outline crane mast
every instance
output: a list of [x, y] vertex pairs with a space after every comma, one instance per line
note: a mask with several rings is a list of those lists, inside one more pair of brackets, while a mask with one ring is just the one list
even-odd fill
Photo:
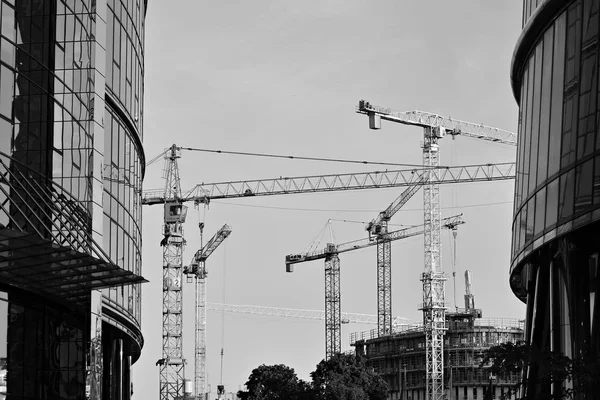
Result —
[[163, 248], [163, 291], [162, 358], [156, 361], [160, 368], [160, 400], [174, 400], [182, 398], [184, 393], [184, 375], [185, 361], [183, 357], [182, 332], [182, 255], [185, 242], [183, 231], [183, 226], [188, 208], [182, 205], [179, 171], [177, 161], [181, 156], [180, 152], [174, 144], [165, 154], [165, 166], [163, 171], [165, 180], [164, 195], [164, 213], [163, 238], [160, 243]]
[[424, 132], [423, 149], [423, 162], [425, 182], [423, 186], [424, 214], [424, 271], [421, 276], [423, 288], [423, 302], [421, 306], [426, 339], [426, 400], [444, 400], [443, 351], [443, 337], [445, 330], [445, 276], [442, 270], [440, 234], [442, 225], [441, 220], [439, 188], [439, 181], [433, 179], [440, 165], [439, 148], [438, 141], [446, 135], [462, 135], [516, 146], [516, 134], [482, 125], [445, 118], [435, 114], [420, 111], [394, 112], [387, 108], [373, 105], [364, 100], [360, 100], [356, 112], [368, 116], [370, 129], [381, 129], [381, 119], [422, 127]]
[[[200, 399], [206, 392], [206, 281], [207, 277], [206, 260], [231, 233], [231, 228], [225, 223], [215, 234], [201, 249], [196, 252], [189, 266], [184, 268], [184, 273], [189, 277], [194, 277], [195, 295], [195, 355], [194, 362], [195, 366], [194, 373], [194, 391], [196, 398]], [[201, 232], [204, 224], [200, 224]]]
[[[341, 327], [342, 321], [340, 283], [340, 265], [339, 254], [345, 252], [356, 250], [376, 245], [380, 249], [380, 242], [387, 242], [389, 246], [393, 241], [423, 234], [424, 226], [416, 226], [389, 232], [380, 232], [376, 240], [369, 238], [343, 243], [337, 246], [331, 242], [326, 245], [325, 249], [301, 254], [293, 254], [286, 256], [286, 272], [293, 272], [293, 264], [325, 258], [325, 328], [326, 360], [334, 355], [341, 352]], [[464, 223], [461, 214], [443, 219], [445, 224], [456, 226]], [[393, 320], [390, 316], [390, 327]], [[378, 326], [380, 318], [378, 314]]]
[[[429, 398], [436, 400], [442, 400], [444, 391], [443, 366], [443, 337], [445, 329], [445, 296], [444, 289], [445, 277], [442, 270], [440, 253], [441, 249], [440, 237], [441, 231], [441, 215], [439, 193], [439, 184], [430, 182], [431, 170], [425, 172], [428, 183], [423, 187], [424, 209], [424, 253], [425, 257], [424, 272], [421, 277], [423, 288], [423, 301], [422, 305], [423, 315], [423, 322], [426, 339], [426, 367], [427, 373], [426, 392]], [[439, 167], [438, 136], [434, 128], [424, 128], [423, 163], [425, 167]]]

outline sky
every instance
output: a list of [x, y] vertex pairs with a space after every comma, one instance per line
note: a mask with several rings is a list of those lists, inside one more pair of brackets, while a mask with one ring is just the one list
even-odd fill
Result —
[[[414, 164], [422, 164], [422, 129], [383, 121], [381, 131], [369, 130], [367, 118], [353, 111], [359, 99], [400, 111], [422, 110], [516, 132], [517, 108], [509, 83], [511, 56], [520, 31], [522, 6], [518, 2], [479, 0], [432, 1], [363, 1], [347, 0], [269, 1], [265, 0], [212, 2], [189, 0], [162, 2], [150, 0], [146, 16], [144, 142], [147, 161], [173, 145], [207, 149]], [[306, 251], [331, 218], [336, 243], [367, 237], [364, 225], [383, 211], [404, 189], [392, 189], [215, 200], [206, 208], [189, 204], [184, 259], [187, 264], [200, 245], [198, 222], [205, 222], [205, 242], [226, 222], [233, 232], [208, 261], [207, 301], [314, 310], [324, 310], [324, 276], [322, 260], [297, 265], [293, 274], [285, 272], [284, 255]], [[446, 302], [463, 306], [464, 270], [472, 270], [476, 307], [483, 309], [484, 317], [524, 318], [524, 305], [511, 293], [508, 282], [514, 181], [441, 186], [442, 217], [462, 213], [466, 224], [459, 227], [455, 266], [452, 262], [450, 231], [442, 231], [442, 264], [450, 279], [446, 285]], [[262, 364], [286, 364], [305, 380], [325, 354], [324, 322], [208, 311], [207, 324], [207, 381], [213, 390], [222, 382], [228, 392], [240, 390], [253, 369]], [[162, 306], [162, 206], [145, 206], [143, 217], [143, 276], [151, 282], [143, 285], [142, 330], [145, 342], [141, 357], [133, 368], [134, 399], [159, 399], [159, 371], [155, 364], [161, 356]], [[183, 151], [179, 164], [183, 189], [199, 183], [382, 170], [381, 166], [261, 158]], [[417, 306], [422, 302], [420, 275], [423, 270], [423, 237], [416, 237], [392, 243], [392, 314], [418, 321], [423, 317]], [[341, 254], [342, 312], [376, 314], [376, 252], [373, 248]], [[464, 165], [515, 161], [515, 147], [461, 137], [440, 141], [441, 165]], [[187, 359], [186, 378], [193, 379], [194, 327], [193, 285], [184, 286], [184, 354]], [[392, 219], [393, 228], [424, 223], [421, 190]], [[162, 161], [147, 167], [143, 189], [163, 188]], [[351, 350], [348, 334], [376, 328], [370, 325], [348, 324], [342, 327], [342, 350]], [[456, 271], [456, 294], [450, 275]], [[331, 239], [324, 235], [320, 248]], [[221, 348], [224, 354], [221, 374]]]

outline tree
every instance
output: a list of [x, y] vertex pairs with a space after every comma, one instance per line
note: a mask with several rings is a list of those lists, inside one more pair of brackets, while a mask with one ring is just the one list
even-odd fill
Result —
[[342, 354], [338, 354], [327, 360], [323, 360], [317, 365], [316, 370], [311, 373], [313, 393], [317, 400], [385, 400], [387, 395], [387, 386], [384, 380], [365, 364], [364, 359], [354, 355]]
[[310, 390], [308, 384], [298, 378], [293, 368], [288, 367], [282, 364], [274, 365], [265, 365], [263, 364], [253, 370], [246, 383], [246, 391], [238, 391], [238, 397], [243, 400], [310, 400]]
[[[503, 376], [529, 370], [529, 381], [524, 373], [521, 380], [516, 384], [510, 394], [516, 394], [519, 388], [523, 387], [530, 391], [524, 398], [538, 400], [573, 399], [577, 398], [581, 395], [590, 398], [595, 395], [600, 387], [600, 361], [592, 357], [581, 357], [572, 359], [557, 352], [541, 350], [537, 347], [528, 345], [524, 342], [506, 343], [492, 347], [485, 351], [481, 366], [491, 364], [491, 372], [496, 375]], [[520, 400], [517, 396], [513, 398]], [[552, 386], [554, 391], [550, 391]]]

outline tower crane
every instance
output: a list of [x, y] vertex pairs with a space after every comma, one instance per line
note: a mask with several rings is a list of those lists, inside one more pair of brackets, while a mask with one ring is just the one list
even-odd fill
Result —
[[440, 238], [441, 220], [439, 192], [439, 184], [431, 179], [433, 171], [440, 165], [438, 141], [447, 134], [454, 136], [458, 135], [467, 136], [504, 144], [516, 145], [516, 134], [502, 130], [468, 122], [442, 117], [438, 115], [421, 111], [393, 112], [387, 108], [373, 105], [361, 99], [355, 112], [369, 116], [369, 129], [381, 129], [381, 119], [424, 128], [423, 155], [423, 166], [430, 169], [425, 171], [426, 183], [423, 187], [425, 233], [424, 238], [425, 270], [421, 277], [423, 288], [423, 302], [421, 308], [423, 312], [423, 322], [426, 334], [426, 400], [440, 400], [444, 399], [443, 354], [443, 337], [445, 329], [445, 310], [444, 275], [442, 271]]
[[[196, 398], [201, 398], [206, 392], [206, 282], [207, 276], [206, 261], [208, 258], [231, 233], [231, 228], [226, 224], [221, 227], [209, 241], [196, 252], [189, 266], [183, 268], [183, 273], [190, 277], [194, 277], [195, 295], [195, 328], [194, 389]], [[201, 222], [200, 227], [202, 233], [203, 225]]]
[[[231, 181], [206, 184], [202, 183], [185, 192], [181, 191], [179, 170], [177, 161], [181, 156], [181, 150], [189, 149], [174, 144], [163, 153], [165, 162], [163, 172], [165, 183], [164, 189], [152, 189], [142, 191], [142, 205], [164, 205], [164, 213], [161, 245], [163, 249], [163, 283], [162, 358], [157, 361], [160, 371], [160, 400], [174, 400], [182, 397], [184, 389], [184, 365], [182, 338], [182, 258], [185, 241], [183, 229], [187, 212], [186, 202], [202, 203], [207, 204], [210, 200], [286, 194], [312, 193], [381, 188], [406, 187], [425, 184], [421, 177], [425, 169], [411, 169], [340, 174], [287, 177], [268, 179]], [[433, 168], [427, 168], [428, 182], [434, 182], [438, 184], [507, 180], [515, 178], [515, 163], [507, 163]]]
[[185, 361], [183, 357], [182, 334], [182, 256], [185, 243], [183, 231], [183, 225], [186, 219], [187, 207], [182, 204], [180, 181], [177, 159], [181, 157], [180, 149], [174, 145], [164, 154], [165, 162], [163, 172], [165, 183], [163, 194], [164, 213], [163, 238], [160, 244], [163, 248], [163, 305], [162, 358], [158, 360], [157, 364], [160, 368], [160, 400], [172, 400], [183, 396]]
[[[425, 226], [415, 226], [390, 232], [380, 233], [375, 240], [371, 238], [357, 240], [336, 245], [329, 242], [324, 249], [305, 253], [288, 255], [285, 260], [287, 272], [293, 272], [293, 265], [299, 263], [320, 259], [324, 259], [325, 265], [325, 328], [326, 360], [334, 355], [341, 352], [341, 325], [342, 321], [341, 312], [340, 273], [340, 265], [339, 254], [346, 252], [360, 249], [375, 245], [379, 246], [379, 241], [385, 241], [389, 243], [393, 241], [423, 234]], [[451, 225], [456, 225], [464, 223], [461, 214], [446, 218], [441, 222]]]

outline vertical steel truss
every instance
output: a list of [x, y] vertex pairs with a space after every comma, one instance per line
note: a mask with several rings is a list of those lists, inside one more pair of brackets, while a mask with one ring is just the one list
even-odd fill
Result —
[[[182, 221], [174, 222], [167, 221], [165, 215], [165, 222], [163, 228], [164, 238], [161, 243], [163, 247], [163, 320], [162, 343], [162, 358], [159, 362], [160, 368], [160, 400], [178, 400], [184, 397], [184, 366], [182, 338], [182, 283], [183, 274], [182, 255], [185, 242], [183, 235]], [[165, 187], [165, 198], [173, 202], [181, 201], [181, 194], [179, 172], [177, 162], [178, 154], [174, 144], [169, 152], [165, 157], [165, 163], [164, 176], [166, 180]]]
[[[195, 330], [196, 332], [195, 339], [195, 394], [198, 399], [203, 399], [206, 392], [206, 305], [206, 274], [202, 273], [195, 278], [195, 299], [196, 313]], [[201, 263], [200, 268], [205, 271], [204, 263]]]
[[[424, 200], [424, 237], [425, 271], [422, 275], [421, 280], [423, 284], [423, 321], [426, 334], [426, 400], [443, 400], [444, 396], [443, 357], [443, 337], [445, 329], [445, 310], [444, 277], [441, 264], [441, 245], [440, 241], [441, 223], [439, 184], [428, 184], [423, 186]], [[439, 167], [438, 139], [432, 128], [424, 128], [423, 161], [424, 167]], [[432, 180], [433, 170], [425, 173], [428, 180]]]
[[336, 253], [325, 259], [325, 319], [326, 353], [326, 359], [332, 358], [332, 356], [341, 352], [341, 309], [340, 305], [341, 301], [340, 288], [340, 260]]
[[[381, 336], [391, 334], [392, 330], [392, 321], [391, 308], [392, 308], [391, 295], [391, 241], [378, 239], [377, 246], [377, 281], [378, 309], [377, 313], [378, 319], [378, 335]], [[384, 220], [381, 224], [381, 233], [385, 235], [388, 231], [388, 221]]]
[[160, 372], [160, 400], [174, 400], [183, 397], [184, 381], [184, 363], [182, 351], [182, 263], [183, 238], [173, 236], [168, 239], [168, 243], [163, 246], [163, 348], [162, 356], [163, 360]]

